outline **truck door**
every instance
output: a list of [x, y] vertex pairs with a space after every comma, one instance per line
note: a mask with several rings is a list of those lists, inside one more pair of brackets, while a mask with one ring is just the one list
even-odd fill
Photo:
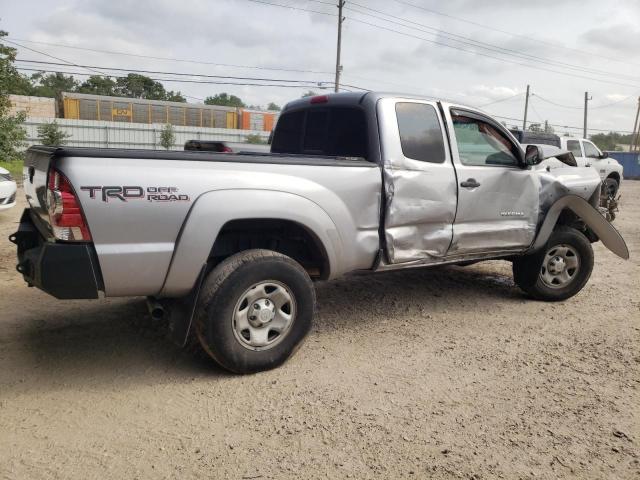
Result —
[[593, 167], [597, 170], [599, 174], [602, 179], [606, 178], [607, 174], [606, 165], [611, 161], [602, 158], [602, 154], [598, 148], [591, 142], [583, 139], [581, 142], [584, 150], [585, 158], [586, 163]]
[[443, 120], [435, 102], [398, 98], [384, 98], [379, 101], [377, 107], [381, 140], [386, 199], [384, 217], [384, 230], [388, 260], [393, 264], [413, 261], [436, 262], [445, 257], [452, 239], [456, 205], [456, 179], [443, 126]]
[[522, 153], [515, 140], [504, 127], [491, 118], [474, 111], [445, 106], [444, 110], [452, 137], [451, 144], [458, 183], [458, 206], [453, 228], [453, 239], [448, 255], [453, 256], [472, 253], [519, 251], [529, 246], [535, 237], [539, 206], [539, 179], [533, 170], [522, 168]]

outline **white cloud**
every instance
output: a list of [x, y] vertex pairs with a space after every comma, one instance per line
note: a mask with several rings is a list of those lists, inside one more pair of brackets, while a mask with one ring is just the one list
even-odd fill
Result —
[[[524, 91], [528, 83], [542, 97], [563, 105], [580, 106], [585, 90], [594, 96], [594, 106], [614, 102], [640, 92], [640, 56], [633, 60], [630, 55], [640, 55], [638, 29], [627, 23], [640, 13], [638, 0], [584, 0], [520, 2], [460, 0], [411, 2], [450, 15], [444, 16], [389, 0], [369, 0], [360, 4], [406, 19], [423, 32], [362, 15], [362, 8], [346, 9], [343, 48], [344, 82], [370, 89], [424, 94], [476, 105], [495, 101]], [[10, 32], [11, 37], [162, 57], [199, 60], [213, 63], [328, 72], [309, 73], [229, 67], [105, 54], [33, 44], [34, 48], [73, 62], [104, 66], [215, 75], [308, 80], [332, 82], [335, 61], [336, 17], [252, 3], [246, 0], [128, 0], [107, 2], [102, 0], [0, 0], [1, 28]], [[309, 87], [287, 88], [167, 83], [166, 88], [201, 98], [224, 91], [241, 96], [248, 103], [265, 105], [271, 101], [281, 104], [302, 94]], [[593, 112], [593, 125], [628, 130], [636, 110], [633, 99]], [[532, 99], [534, 121], [547, 119], [555, 124], [582, 125], [581, 111], [556, 106]], [[523, 105], [518, 97], [486, 107], [490, 112], [520, 119]], [[531, 56], [611, 73], [607, 76], [543, 63]], [[335, 7], [314, 2], [285, 2], [289, 5], [336, 14]], [[555, 73], [550, 70], [628, 84], [624, 86]], [[20, 58], [52, 60], [32, 52], [20, 51]], [[356, 22], [358, 20], [400, 31], [405, 35]], [[597, 55], [584, 55], [575, 50], [592, 51]], [[463, 36], [457, 43], [448, 34]], [[446, 43], [457, 48], [448, 48], [432, 42]], [[483, 28], [477, 24], [491, 25], [494, 29]], [[451, 17], [461, 17], [474, 25]], [[617, 56], [628, 61], [617, 63]]]

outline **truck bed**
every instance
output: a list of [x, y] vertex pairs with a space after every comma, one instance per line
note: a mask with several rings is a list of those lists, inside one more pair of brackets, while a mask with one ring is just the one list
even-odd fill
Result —
[[25, 190], [33, 215], [46, 231], [48, 217], [45, 198], [47, 173], [51, 165], [69, 179], [77, 194], [89, 228], [102, 275], [106, 296], [157, 295], [179, 296], [187, 293], [193, 286], [218, 234], [238, 206], [250, 204], [257, 218], [279, 218], [284, 210], [301, 224], [314, 224], [322, 238], [335, 246], [335, 264], [341, 269], [330, 271], [331, 277], [353, 270], [371, 268], [379, 248], [378, 226], [380, 217], [381, 173], [378, 165], [359, 158], [280, 154], [240, 153], [213, 153], [110, 149], [32, 147], [28, 152], [24, 168]]

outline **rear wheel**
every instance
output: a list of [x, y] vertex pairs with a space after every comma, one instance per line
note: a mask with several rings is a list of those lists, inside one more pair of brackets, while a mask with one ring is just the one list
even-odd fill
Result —
[[513, 263], [514, 280], [519, 287], [534, 298], [549, 301], [555, 301], [564, 300], [573, 296], [582, 289], [590, 277], [594, 262], [593, 252], [590, 242], [582, 233], [575, 229], [567, 227], [558, 227], [552, 234], [544, 248], [536, 254], [517, 258]]
[[209, 273], [203, 286], [194, 324], [195, 333], [203, 349], [221, 366], [236, 373], [249, 373], [273, 368], [282, 364], [295, 351], [311, 328], [315, 305], [315, 294], [314, 287], [306, 271], [296, 262], [287, 256], [268, 250], [248, 250], [229, 257]]

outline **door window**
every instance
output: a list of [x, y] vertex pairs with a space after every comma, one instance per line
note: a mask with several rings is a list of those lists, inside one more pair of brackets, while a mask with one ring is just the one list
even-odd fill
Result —
[[569, 150], [572, 154], [573, 152], [574, 157], [583, 157], [579, 142], [578, 140], [568, 140], [567, 143], [567, 150]]
[[600, 157], [600, 153], [598, 149], [592, 143], [587, 141], [583, 141], [583, 145], [585, 152], [585, 157], [590, 158], [596, 158], [596, 159]]
[[396, 113], [400, 136], [401, 146], [404, 156], [411, 159], [434, 163], [443, 163], [445, 159], [444, 143], [441, 128], [435, 108], [431, 105], [418, 103], [401, 102], [396, 104]]
[[478, 166], [518, 166], [518, 160], [517, 147], [501, 132], [495, 127], [488, 123], [481, 120], [454, 113], [452, 116], [455, 136], [461, 163], [465, 165]]

